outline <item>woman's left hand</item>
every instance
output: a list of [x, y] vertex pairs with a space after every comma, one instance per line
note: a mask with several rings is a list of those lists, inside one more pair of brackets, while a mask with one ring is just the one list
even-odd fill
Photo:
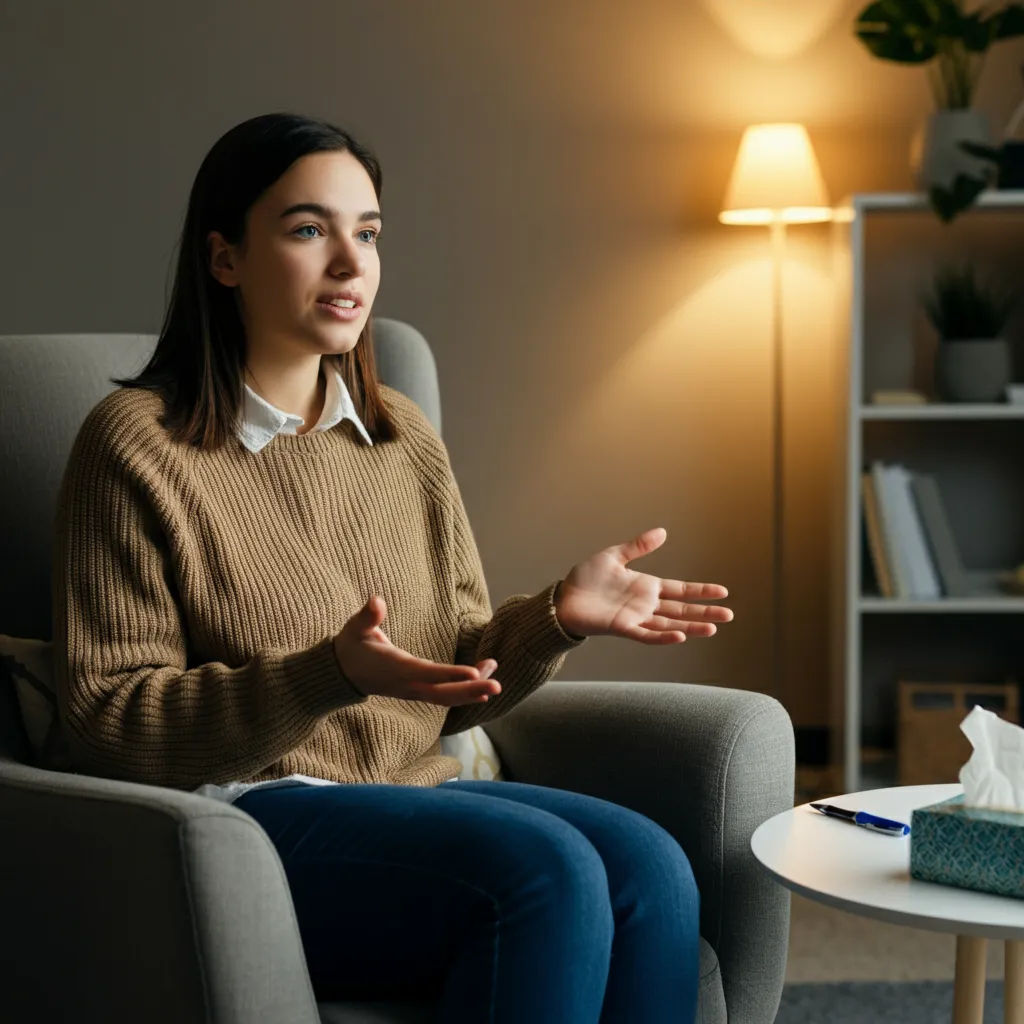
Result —
[[734, 615], [728, 607], [695, 603], [704, 600], [717, 600], [727, 596], [728, 590], [722, 585], [666, 580], [629, 569], [628, 563], [653, 551], [664, 543], [668, 532], [659, 527], [644, 532], [631, 541], [604, 549], [574, 566], [556, 590], [554, 601], [558, 622], [567, 633], [582, 637], [594, 635], [612, 635], [649, 644], [669, 644], [683, 642], [689, 637], [711, 637], [717, 630], [715, 623], [732, 621]]

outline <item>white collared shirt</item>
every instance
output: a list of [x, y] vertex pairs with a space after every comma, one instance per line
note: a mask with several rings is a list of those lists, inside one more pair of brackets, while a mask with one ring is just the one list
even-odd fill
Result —
[[[296, 434], [299, 427], [304, 426], [305, 420], [297, 415], [285, 412], [269, 403], [246, 384], [241, 419], [237, 432], [240, 440], [251, 452], [257, 453], [279, 433]], [[325, 363], [326, 393], [323, 411], [317, 423], [310, 429], [309, 433], [330, 429], [345, 418], [351, 420], [368, 443], [373, 443], [357, 413], [349, 391], [340, 373], [336, 368]]]

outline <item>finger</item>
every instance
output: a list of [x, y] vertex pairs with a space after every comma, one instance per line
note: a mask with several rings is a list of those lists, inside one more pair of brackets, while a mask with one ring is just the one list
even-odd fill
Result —
[[663, 645], [683, 642], [687, 639], [685, 633], [678, 630], [670, 631], [661, 631], [648, 629], [641, 626], [634, 626], [627, 630], [621, 635], [628, 639], [632, 639], [648, 645]]
[[497, 662], [493, 659], [485, 659], [477, 664], [477, 668], [480, 673], [480, 679], [489, 678], [496, 669], [497, 667]]
[[366, 636], [378, 628], [386, 616], [386, 604], [383, 598], [377, 595], [372, 595], [358, 613], [357, 623], [360, 636]]
[[689, 623], [682, 627], [682, 631], [685, 632], [688, 638], [705, 638], [713, 636], [717, 633], [717, 626], [712, 623]]
[[693, 622], [729, 622], [733, 620], [734, 616], [733, 610], [725, 606], [692, 604], [684, 602], [661, 600], [656, 610], [656, 614], [682, 621]]
[[631, 540], [618, 546], [622, 558], [627, 562], [641, 557], [653, 551], [662, 545], [667, 537], [667, 531], [660, 526], [646, 531]]
[[479, 670], [474, 666], [461, 664], [457, 665], [440, 663], [417, 657], [407, 651], [392, 644], [387, 654], [396, 664], [398, 678], [402, 681], [407, 682], [422, 680], [437, 682], [452, 680], [474, 680], [479, 678]]
[[717, 633], [717, 626], [712, 623], [682, 621], [661, 616], [653, 616], [642, 624], [644, 628], [654, 631], [679, 631], [685, 633], [687, 637], [709, 637]]
[[433, 684], [416, 682], [410, 684], [403, 696], [407, 699], [451, 706], [484, 701], [500, 692], [501, 686], [497, 680], [482, 680], [470, 683], [460, 682], [438, 683]]
[[727, 588], [718, 584], [680, 581], [679, 580], [661, 580], [660, 598], [664, 600], [689, 601], [712, 600], [722, 599], [728, 596]]
[[475, 666], [457, 665], [445, 665], [419, 659], [411, 659], [401, 670], [400, 677], [403, 681], [413, 683], [419, 681], [433, 685], [451, 681], [463, 682], [470, 681], [477, 681], [481, 678], [479, 671]]

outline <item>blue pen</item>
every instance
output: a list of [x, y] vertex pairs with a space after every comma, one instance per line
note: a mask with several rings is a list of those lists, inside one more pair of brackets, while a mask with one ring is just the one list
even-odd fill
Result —
[[901, 822], [876, 816], [863, 811], [852, 811], [832, 805], [821, 803], [810, 803], [811, 807], [827, 815], [840, 818], [872, 831], [891, 836], [901, 837], [907, 835], [910, 831], [910, 826]]

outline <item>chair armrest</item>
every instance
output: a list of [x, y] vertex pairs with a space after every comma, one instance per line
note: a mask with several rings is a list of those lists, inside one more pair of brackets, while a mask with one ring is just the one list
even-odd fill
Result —
[[185, 1021], [207, 1024], [317, 1024], [319, 1019], [287, 881], [277, 852], [258, 823], [239, 809], [211, 799], [166, 788], [42, 770], [0, 758], [0, 913], [5, 983], [0, 998], [4, 1020], [102, 1021], [106, 1024], [180, 1024]]
[[762, 694], [725, 688], [667, 682], [609, 682], [551, 681], [507, 714], [485, 726], [501, 759], [502, 774], [514, 780], [590, 794], [632, 808], [657, 822], [675, 837], [689, 857], [701, 895], [701, 933], [718, 954], [730, 1022], [772, 1022], [778, 1008], [785, 974], [789, 921], [789, 892], [770, 878], [753, 857], [749, 840], [762, 821], [794, 805], [794, 735], [788, 714], [775, 699]]

